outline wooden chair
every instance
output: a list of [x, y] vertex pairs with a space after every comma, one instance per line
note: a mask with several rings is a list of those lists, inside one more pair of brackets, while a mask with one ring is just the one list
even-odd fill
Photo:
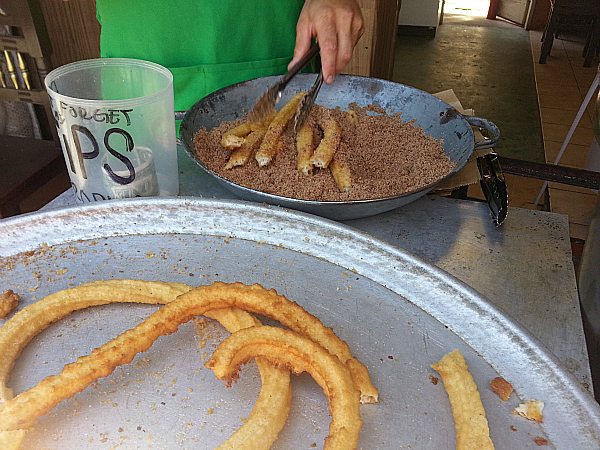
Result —
[[26, 197], [42, 187], [53, 177], [62, 177], [64, 188], [68, 188], [68, 178], [47, 93], [43, 83], [44, 78], [50, 69], [49, 59], [51, 48], [39, 2], [35, 0], [8, 0], [2, 2], [0, 13], [0, 24], [5, 32], [0, 37], [0, 57], [2, 64], [0, 71], [0, 100], [17, 104], [31, 105], [39, 132], [38, 138], [0, 135], [0, 169], [3, 175], [0, 184], [0, 218], [21, 213], [20, 204]]
[[29, 103], [34, 106], [40, 129], [41, 137], [47, 140], [56, 138], [56, 132], [47, 94], [42, 81], [50, 69], [50, 62], [51, 47], [47, 32], [43, 15], [38, 0], [11, 0], [2, 2], [2, 10], [0, 14], [0, 26], [4, 26], [8, 30], [8, 34], [0, 36], [0, 58], [3, 63], [3, 70], [0, 77], [0, 100]]
[[597, 0], [551, 0], [550, 10], [547, 22], [542, 37], [542, 43], [541, 52], [539, 60], [539, 64], [545, 64], [547, 59], [550, 54], [554, 39], [560, 32], [582, 30], [586, 33], [586, 42], [583, 54], [585, 67], [590, 67], [593, 63], [594, 58], [597, 54], [600, 46], [600, 2]]

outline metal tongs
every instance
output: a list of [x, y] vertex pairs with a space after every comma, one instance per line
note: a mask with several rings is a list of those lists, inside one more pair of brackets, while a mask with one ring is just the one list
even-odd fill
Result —
[[[303, 69], [320, 50], [318, 44], [314, 44], [306, 54], [295, 64], [289, 70], [281, 79], [267, 90], [258, 100], [248, 115], [249, 122], [260, 122], [274, 111], [276, 104], [281, 100], [283, 91], [287, 85], [301, 69]], [[309, 90], [304, 98], [300, 103], [294, 117], [294, 132], [298, 130], [307, 116], [314, 103], [316, 97], [323, 82], [322, 70], [313, 85]]]
[[316, 96], [317, 96], [323, 82], [323, 76], [322, 71], [320, 71], [315, 81], [311, 87], [308, 91], [306, 96], [300, 101], [299, 105], [293, 120], [293, 128], [295, 135], [297, 133], [310, 111], [310, 110], [314, 104]]
[[477, 158], [477, 164], [480, 174], [480, 185], [488, 204], [493, 222], [495, 226], [500, 226], [506, 220], [508, 205], [508, 191], [504, 176], [499, 161], [498, 153], [492, 152]]

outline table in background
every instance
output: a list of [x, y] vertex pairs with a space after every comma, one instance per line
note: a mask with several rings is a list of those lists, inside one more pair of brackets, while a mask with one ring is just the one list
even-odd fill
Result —
[[[568, 216], [560, 214], [509, 207], [508, 217], [500, 228], [496, 228], [492, 223], [487, 205], [479, 202], [450, 199], [433, 195], [428, 195], [408, 205], [390, 212], [367, 218], [348, 221], [344, 223], [390, 244], [409, 251], [453, 275], [482, 294], [540, 341], [557, 357], [582, 385], [591, 391], [592, 384], [570, 244]], [[180, 195], [206, 198], [235, 199], [235, 195], [226, 190], [192, 161], [183, 150], [179, 148]], [[75, 205], [75, 197], [71, 191], [67, 191], [41, 209], [49, 209]]]

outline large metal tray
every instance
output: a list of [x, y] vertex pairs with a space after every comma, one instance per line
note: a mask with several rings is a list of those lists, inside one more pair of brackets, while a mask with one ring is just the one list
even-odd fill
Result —
[[[537, 435], [550, 439], [548, 448], [581, 449], [599, 448], [600, 412], [596, 403], [546, 350], [477, 293], [444, 272], [408, 254], [343, 225], [313, 216], [276, 207], [229, 201], [182, 199], [134, 199], [38, 213], [0, 221], [0, 291], [11, 288], [23, 296], [23, 307], [54, 291], [87, 281], [111, 278], [135, 278], [178, 281], [196, 285], [217, 281], [258, 282], [293, 299], [313, 313], [349, 343], [354, 353], [368, 366], [381, 394], [381, 403], [361, 407], [364, 424], [360, 445], [366, 449], [454, 449], [455, 435], [450, 407], [442, 383], [432, 384], [430, 365], [453, 348], [461, 349], [478, 384], [497, 449], [540, 449], [533, 440]], [[260, 384], [253, 362], [246, 366], [238, 383], [228, 390], [202, 363], [226, 333], [214, 322], [202, 333], [190, 322], [176, 333], [159, 339], [150, 350], [53, 410], [28, 436], [25, 448], [63, 449], [76, 448], [213, 448], [239, 427], [254, 403]], [[9, 385], [18, 393], [148, 316], [155, 307], [135, 305], [108, 305], [78, 312], [48, 328], [28, 346], [17, 363]], [[326, 399], [307, 375], [294, 379], [293, 409], [276, 449], [321, 447], [329, 422]], [[510, 413], [524, 399], [540, 399], [546, 403], [543, 425], [536, 425]], [[504, 403], [486, 386], [498, 374], [512, 382], [517, 394]]]

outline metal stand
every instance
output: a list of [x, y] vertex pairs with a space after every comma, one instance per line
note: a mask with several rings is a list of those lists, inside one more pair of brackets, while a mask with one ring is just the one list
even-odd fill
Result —
[[[574, 120], [568, 132], [557, 156], [553, 164], [558, 165], [560, 161], [583, 115], [596, 90], [600, 84], [600, 66], [599, 64], [596, 76], [592, 83]], [[536, 198], [534, 201], [534, 205], [538, 205], [548, 185], [548, 181], [545, 181]]]

